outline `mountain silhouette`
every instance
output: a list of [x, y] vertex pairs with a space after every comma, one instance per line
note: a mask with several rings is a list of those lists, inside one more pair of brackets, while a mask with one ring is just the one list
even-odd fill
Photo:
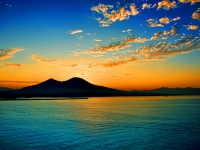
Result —
[[75, 77], [65, 81], [58, 81], [52, 78], [38, 84], [22, 88], [23, 89], [8, 91], [1, 93], [2, 97], [82, 97], [101, 96], [123, 96], [138, 95], [138, 92], [132, 93], [115, 89], [105, 87], [92, 84], [81, 78]]
[[97, 85], [95, 85], [81, 78], [75, 77], [65, 81], [58, 81], [54, 79], [51, 78], [43, 82], [17, 90], [14, 90], [0, 91], [0, 98], [9, 98], [30, 97], [92, 97], [113, 96], [153, 96], [164, 95], [162, 96], [171, 95], [200, 95], [200, 89], [198, 88], [169, 88], [163, 87], [158, 89], [150, 90], [146, 90], [140, 91], [136, 90], [129, 92], [106, 87]]

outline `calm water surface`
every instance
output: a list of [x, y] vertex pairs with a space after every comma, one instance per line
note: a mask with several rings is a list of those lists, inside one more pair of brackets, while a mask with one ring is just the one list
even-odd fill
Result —
[[92, 98], [84, 100], [24, 100], [0, 101], [0, 149], [70, 149], [125, 149], [161, 149], [165, 150], [178, 149], [192, 149], [190, 150], [200, 149], [200, 96], [186, 96], [182, 97], [178, 96], [172, 97], [114, 97]]

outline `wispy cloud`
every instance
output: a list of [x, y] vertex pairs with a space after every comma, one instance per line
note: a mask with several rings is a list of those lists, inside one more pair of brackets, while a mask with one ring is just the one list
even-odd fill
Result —
[[124, 58], [126, 59], [121, 59], [119, 60], [106, 62], [100, 63], [94, 63], [80, 64], [82, 63], [78, 64], [73, 64], [68, 66], [68, 68], [84, 68], [92, 70], [101, 70], [108, 69], [114, 67], [118, 67], [116, 66], [124, 65], [135, 61], [137, 60], [133, 57], [129, 56], [129, 57]]
[[158, 10], [162, 8], [166, 10], [168, 10], [172, 8], [176, 8], [177, 7], [176, 2], [177, 1], [164, 0], [159, 2], [158, 1], [158, 5], [157, 10]]
[[177, 18], [173, 18], [172, 21], [176, 21], [182, 19], [179, 17], [175, 17]]
[[195, 11], [192, 15], [192, 18], [197, 20], [200, 21], [200, 13], [196, 12]]
[[160, 23], [165, 24], [169, 24], [170, 23], [170, 19], [168, 17], [164, 17], [159, 19]]
[[96, 12], [100, 14], [102, 14], [103, 18], [103, 19], [99, 17], [100, 18], [96, 18], [96, 19], [102, 27], [107, 27], [111, 25], [113, 23], [117, 21], [121, 21], [129, 19], [130, 16], [135, 16], [140, 13], [139, 12], [136, 7], [134, 3], [133, 3], [129, 5], [130, 10], [125, 9], [125, 7], [120, 7], [119, 10], [114, 10], [113, 7], [114, 9], [113, 5], [110, 5], [100, 4], [97, 6], [92, 7], [91, 10]]
[[122, 30], [122, 32], [124, 32], [125, 34], [125, 32], [130, 34], [131, 30], [132, 29], [128, 29], [126, 30]]
[[142, 10], [146, 9], [150, 9], [152, 4], [143, 3], [142, 6]]
[[198, 26], [196, 25], [188, 25], [187, 29], [190, 30], [197, 30], [198, 28]]
[[24, 64], [20, 64], [9, 62], [4, 63], [6, 66], [11, 67], [20, 67]]
[[140, 43], [144, 43], [149, 40], [147, 38], [143, 38], [139, 37], [138, 38], [130, 37], [125, 39], [130, 42]]
[[70, 31], [70, 34], [75, 35], [73, 34], [81, 33], [84, 31], [82, 30], [78, 29], [76, 30]]
[[177, 36], [180, 32], [180, 27], [176, 26], [178, 25], [173, 25], [175, 26], [172, 26], [171, 33], [172, 36]]
[[162, 34], [161, 32], [158, 32], [154, 34], [151, 38], [151, 40], [156, 40], [163, 35]]
[[13, 56], [15, 53], [24, 50], [21, 48], [7, 48], [5, 49], [0, 49], [0, 59], [7, 59], [13, 57]]
[[[165, 42], [159, 42], [158, 44], [154, 45], [155, 44], [150, 44], [147, 46], [143, 46], [136, 51], [136, 54], [133, 55], [150, 60], [151, 59], [164, 59], [168, 57], [171, 57], [178, 54], [182, 54], [189, 53], [197, 49], [200, 49], [200, 45], [199, 44], [200, 40], [199, 37], [197, 37], [191, 34], [187, 35], [185, 35], [183, 36], [175, 42], [173, 44]], [[146, 57], [141, 57], [144, 56]]]
[[125, 42], [118, 41], [118, 42], [111, 43], [110, 45], [104, 45], [97, 47], [99, 48], [94, 49], [90, 49], [85, 52], [89, 53], [107, 53], [109, 51], [116, 51], [127, 48], [131, 46], [129, 43]]
[[38, 61], [39, 62], [43, 62], [49, 64], [58, 64], [59, 63], [59, 59], [50, 59], [39, 56], [35, 54], [33, 54], [31, 58], [34, 60]]
[[151, 19], [146, 20], [146, 22], [147, 22], [149, 27], [163, 27], [165, 25], [158, 23], [159, 22], [155, 20], [150, 18]]
[[97, 42], [101, 42], [103, 40], [97, 39], [93, 39], [93, 41]]
[[182, 3], [191, 3], [191, 5], [193, 5], [198, 2], [200, 2], [200, 0], [178, 0]]

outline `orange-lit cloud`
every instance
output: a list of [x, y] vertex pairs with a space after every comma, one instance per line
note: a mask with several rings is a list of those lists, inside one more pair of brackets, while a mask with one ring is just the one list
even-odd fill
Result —
[[160, 23], [165, 24], [169, 24], [170, 22], [169, 18], [168, 17], [164, 17], [159, 19]]
[[158, 9], [157, 7], [158, 10], [162, 8], [168, 10], [171, 8], [176, 8], [177, 7], [176, 2], [177, 1], [164, 0], [160, 2], [158, 2]]
[[191, 5], [193, 5], [198, 2], [200, 2], [200, 0], [178, 0], [182, 3], [189, 3], [190, 1]]
[[195, 11], [192, 15], [193, 20], [194, 19], [198, 19], [196, 20], [200, 21], [200, 13], [196, 12]]
[[95, 49], [91, 49], [86, 51], [88, 53], [107, 53], [107, 51], [117, 51], [121, 49], [124, 49], [131, 46], [129, 43], [125, 42], [116, 42], [114, 43], [113, 43], [109, 45], [104, 45], [99, 47]]
[[95, 6], [90, 9], [93, 11], [95, 11], [99, 13], [106, 13], [108, 9], [112, 9], [113, 7], [113, 5], [110, 5], [100, 4], [97, 6]]
[[145, 21], [148, 23], [149, 27], [163, 27], [163, 24], [158, 23], [158, 22], [153, 19], [149, 19]]
[[99, 22], [100, 26], [105, 27], [106, 27], [110, 26], [113, 22], [127, 20], [125, 19], [129, 19], [130, 16], [134, 16], [138, 14], [139, 12], [136, 7], [135, 4], [130, 4], [130, 10], [126, 10], [125, 7], [120, 7], [119, 10], [109, 10], [113, 8], [113, 6], [111, 5], [98, 4], [100, 5], [96, 6], [95, 6], [90, 9], [93, 11], [95, 11], [103, 15], [104, 18], [103, 19], [99, 17], [95, 19]]
[[145, 56], [145, 59], [149, 59], [147, 60], [154, 59], [161, 59], [174, 56], [174, 55], [181, 54], [189, 53], [197, 49], [200, 49], [200, 44], [199, 46], [200, 38], [195, 36], [191, 34], [187, 35], [185, 35], [183, 36], [174, 43], [173, 44], [165, 42], [159, 42], [158, 44], [154, 45], [155, 44], [150, 44], [147, 46], [143, 46], [136, 51], [136, 54], [133, 55], [136, 56], [141, 57], [137, 60], [141, 60], [140, 58], [144, 58], [140, 56]]
[[165, 35], [169, 35], [170, 33], [170, 31], [164, 30], [163, 34]]
[[23, 64], [18, 64], [10, 62], [5, 62], [7, 63], [3, 63], [7, 66], [10, 67], [21, 67], [22, 65]]
[[121, 59], [114, 61], [105, 62], [99, 63], [94, 63], [80, 64], [82, 63], [78, 64], [74, 64], [67, 66], [70, 68], [84, 68], [92, 70], [101, 70], [108, 69], [114, 67], [115, 67], [126, 64], [136, 61], [137, 59], [131, 56], [127, 56], [125, 59]]
[[58, 59], [52, 59], [44, 58], [35, 54], [33, 54], [31, 58], [34, 60], [38, 61], [39, 62], [43, 62], [49, 64], [58, 64], [60, 60]]
[[177, 18], [173, 18], [172, 21], [176, 21], [182, 19], [179, 17], [175, 17]]
[[[173, 43], [163, 42], [159, 42], [156, 44], [152, 43], [146, 46], [142, 46], [136, 50], [125, 50], [128, 52], [123, 51], [124, 54], [128, 54], [125, 59], [121, 56], [112, 57], [105, 62], [104, 61], [99, 63], [92, 62], [90, 63], [76, 63], [68, 66], [68, 67], [73, 68], [84, 68], [94, 70], [99, 70], [106, 69], [119, 66], [122, 65], [126, 65], [134, 62], [135, 63], [139, 61], [162, 61], [179, 54], [184, 54], [189, 53], [195, 50], [200, 50], [200, 38], [192, 34], [188, 34], [190, 35], [184, 35]], [[150, 40], [155, 40], [161, 37], [163, 33], [159, 32], [154, 34], [154, 37]], [[164, 35], [167, 36], [169, 35]]]
[[197, 30], [198, 28], [198, 26], [196, 25], [188, 25], [188, 28], [186, 29], [191, 30]]
[[142, 10], [146, 9], [150, 9], [152, 4], [143, 3], [142, 6]]
[[180, 32], [179, 27], [175, 25], [173, 27], [172, 25], [171, 34], [173, 36], [177, 36]]
[[140, 43], [143, 43], [149, 40], [147, 38], [143, 38], [137, 37], [139, 38], [130, 37], [125, 39], [130, 42]]
[[70, 34], [74, 34], [73, 35], [78, 33], [82, 33], [84, 31], [79, 29], [78, 29], [76, 30], [70, 31]]
[[134, 3], [132, 3], [131, 5], [130, 3], [131, 14], [135, 16], [135, 15], [139, 14], [139, 12], [136, 7]]
[[5, 49], [0, 49], [0, 59], [7, 59], [13, 57], [13, 56], [15, 53], [24, 50], [21, 48], [7, 48]]
[[162, 34], [161, 32], [158, 32], [154, 34], [151, 38], [151, 40], [156, 40], [163, 35]]

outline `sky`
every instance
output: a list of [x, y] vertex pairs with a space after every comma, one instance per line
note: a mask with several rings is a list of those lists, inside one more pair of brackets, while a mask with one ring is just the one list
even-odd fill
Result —
[[27, 86], [33, 85], [51, 78], [61, 81], [67, 80], [73, 77], [80, 77], [94, 84], [100, 85], [123, 90], [137, 90], [153, 89], [163, 87], [168, 87], [172, 88], [177, 87], [196, 87], [200, 88], [200, 6], [200, 0], [123, 0], [119, 1], [113, 0], [0, 0], [0, 87], [6, 87], [18, 89]]

